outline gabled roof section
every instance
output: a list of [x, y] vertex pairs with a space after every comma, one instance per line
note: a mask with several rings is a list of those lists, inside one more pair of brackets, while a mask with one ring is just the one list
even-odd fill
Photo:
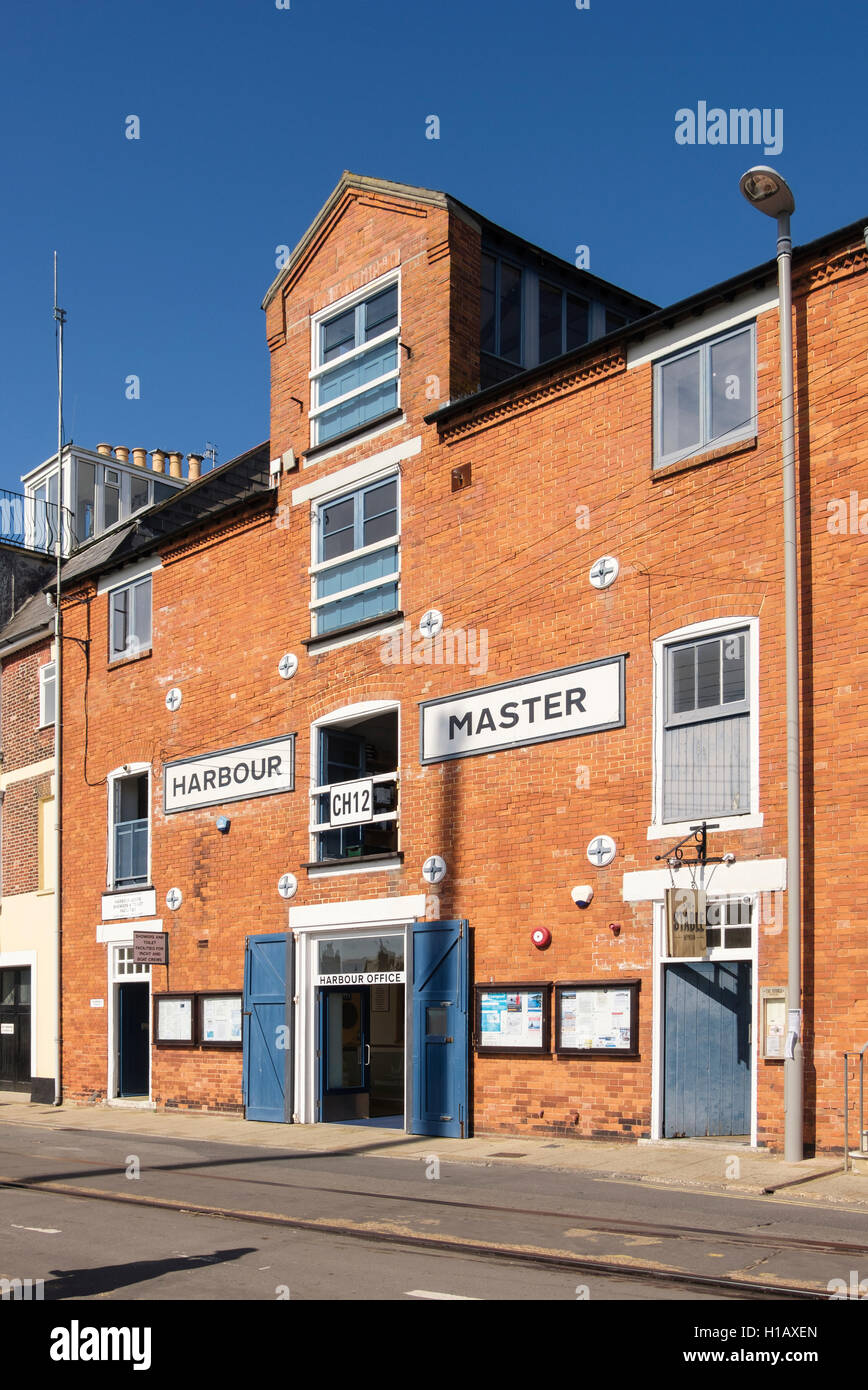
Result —
[[54, 608], [48, 604], [45, 593], [40, 590], [25, 601], [0, 632], [0, 659], [4, 656], [8, 649], [22, 646], [29, 637], [34, 643], [50, 635], [54, 624]]
[[261, 307], [266, 310], [276, 296], [299, 272], [343, 215], [354, 196], [370, 195], [385, 207], [413, 203], [447, 209], [462, 220], [476, 227], [484, 238], [503, 239], [519, 253], [543, 265], [555, 266], [576, 283], [579, 292], [597, 289], [624, 300], [627, 306], [643, 313], [651, 312], [657, 305], [609, 281], [603, 280], [500, 226], [453, 196], [441, 191], [345, 172], [333, 192], [292, 252], [267, 291]]
[[117, 567], [122, 562], [158, 549], [162, 542], [171, 539], [259, 496], [275, 498], [276, 494], [270, 480], [270, 442], [266, 441], [216, 469], [107, 534], [103, 535], [74, 553], [62, 568], [63, 583]]
[[307, 255], [331, 229], [343, 213], [353, 193], [374, 195], [387, 202], [391, 200], [396, 204], [412, 202], [423, 203], [442, 208], [456, 204], [444, 193], [430, 189], [359, 175], [345, 170], [340, 181], [283, 266], [267, 291], [261, 307], [265, 310]]

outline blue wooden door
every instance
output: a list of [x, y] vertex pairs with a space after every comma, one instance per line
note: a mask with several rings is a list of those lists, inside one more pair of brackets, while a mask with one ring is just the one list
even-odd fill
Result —
[[665, 966], [665, 994], [664, 1137], [744, 1135], [750, 1132], [751, 1058], [751, 963], [744, 960], [669, 965]]
[[413, 1097], [411, 1133], [422, 1135], [464, 1137], [468, 1135], [468, 1059], [469, 937], [467, 923], [460, 921], [421, 922], [412, 928], [413, 1024]]
[[286, 1005], [287, 937], [283, 934], [247, 937], [245, 957], [243, 1019], [243, 1100], [246, 1119], [284, 1123], [288, 1119], [287, 1090], [290, 1062], [290, 1041]]

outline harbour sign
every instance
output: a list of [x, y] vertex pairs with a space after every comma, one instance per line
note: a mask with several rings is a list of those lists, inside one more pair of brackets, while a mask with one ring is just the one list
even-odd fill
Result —
[[164, 813], [169, 814], [204, 806], [254, 798], [292, 790], [294, 783], [294, 734], [164, 764], [163, 773], [163, 791]]

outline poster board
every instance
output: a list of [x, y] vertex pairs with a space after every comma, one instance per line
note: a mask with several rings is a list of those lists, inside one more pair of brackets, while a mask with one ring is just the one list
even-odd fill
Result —
[[153, 1040], [155, 1046], [192, 1047], [196, 1045], [195, 1026], [195, 995], [191, 993], [167, 993], [153, 996]]
[[558, 984], [555, 988], [556, 1053], [566, 1055], [621, 1057], [638, 1057], [638, 1024], [640, 979], [609, 979]]
[[551, 983], [502, 983], [476, 986], [475, 1030], [476, 1052], [484, 1054], [545, 1055], [550, 1053], [550, 1009]]
[[242, 1047], [242, 995], [238, 992], [219, 992], [215, 993], [200, 993], [197, 998], [198, 1010], [198, 1035], [201, 1047], [238, 1048]]

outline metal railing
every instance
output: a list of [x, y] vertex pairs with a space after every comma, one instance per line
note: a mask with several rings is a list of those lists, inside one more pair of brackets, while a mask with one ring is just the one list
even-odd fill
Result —
[[849, 1124], [849, 1063], [851, 1058], [858, 1058], [859, 1105], [858, 1144], [858, 1153], [868, 1158], [868, 1130], [865, 1123], [864, 1094], [865, 1055], [868, 1050], [868, 1041], [859, 1051], [845, 1052], [844, 1057], [844, 1172], [848, 1171], [850, 1167]]
[[0, 489], [0, 540], [8, 544], [53, 555], [59, 539], [63, 555], [69, 554], [73, 544], [72, 515], [67, 508], [33, 497]]

